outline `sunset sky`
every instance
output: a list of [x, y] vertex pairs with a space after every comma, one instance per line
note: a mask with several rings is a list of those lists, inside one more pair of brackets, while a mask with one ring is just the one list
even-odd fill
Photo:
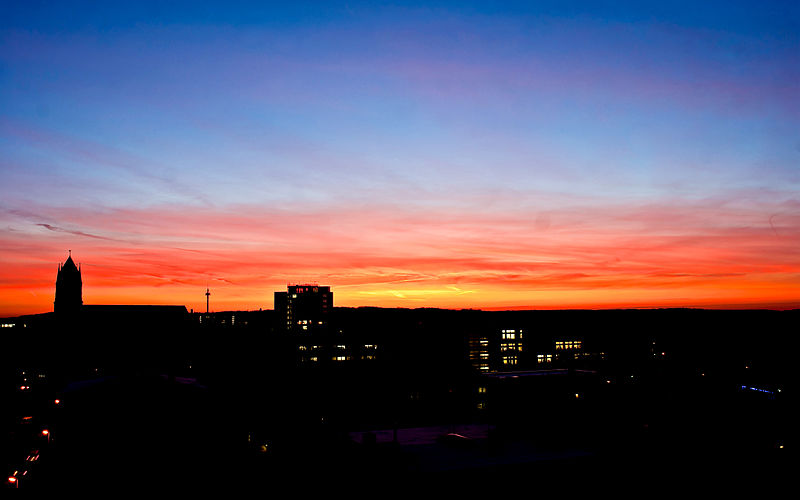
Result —
[[273, 293], [290, 283], [315, 282], [332, 287], [336, 306], [446, 307], [451, 308], [800, 307], [800, 2], [754, 2], [530, 2], [324, 3], [280, 2], [3, 2], [0, 8], [0, 316], [52, 311], [57, 267], [71, 253], [82, 266], [85, 304], [178, 304], [204, 311], [206, 287], [210, 287], [212, 310], [273, 308]]

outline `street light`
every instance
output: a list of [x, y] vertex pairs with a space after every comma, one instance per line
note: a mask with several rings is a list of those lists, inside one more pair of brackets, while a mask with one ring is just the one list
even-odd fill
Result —
[[50, 442], [50, 433], [48, 429], [44, 429], [43, 431], [42, 429], [42, 435], [47, 437], [48, 443]]

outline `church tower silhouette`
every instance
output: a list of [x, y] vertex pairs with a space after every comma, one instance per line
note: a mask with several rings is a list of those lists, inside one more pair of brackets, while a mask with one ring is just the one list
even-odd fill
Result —
[[71, 257], [71, 249], [70, 254], [67, 260], [64, 264], [59, 266], [56, 284], [56, 291], [54, 305], [54, 311], [57, 313], [74, 313], [79, 311], [82, 305], [82, 287], [81, 270], [75, 264]]

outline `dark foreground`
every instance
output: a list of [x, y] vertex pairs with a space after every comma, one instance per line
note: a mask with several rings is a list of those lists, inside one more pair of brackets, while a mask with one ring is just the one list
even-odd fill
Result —
[[[791, 409], [797, 312], [621, 311], [487, 314], [482, 312], [342, 310], [330, 346], [378, 345], [377, 356], [310, 366], [302, 362], [295, 339], [271, 332], [255, 313], [243, 326], [177, 324], [150, 332], [157, 321], [96, 323], [96, 330], [63, 330], [55, 320], [17, 329], [16, 344], [4, 352], [3, 458], [9, 477], [5, 489], [48, 492], [204, 491], [245, 489], [269, 494], [289, 486], [294, 491], [389, 492], [423, 483], [437, 483], [450, 491], [467, 488], [556, 490], [571, 497], [578, 489], [654, 494], [663, 488], [702, 484], [711, 491], [755, 485], [763, 493], [792, 479], [795, 414]], [[513, 326], [530, 341], [518, 348], [519, 365], [504, 368], [501, 332]], [[470, 343], [486, 334], [495, 343], [491, 371], [477, 372]], [[559, 350], [556, 343], [581, 341], [579, 349]], [[554, 353], [553, 362], [538, 363], [547, 353]]]
[[[735, 393], [705, 401], [691, 400], [644, 404], [637, 416], [626, 419], [611, 406], [586, 404], [580, 417], [571, 420], [569, 433], [549, 419], [531, 418], [529, 422], [512, 421], [466, 425], [450, 423], [396, 430], [350, 431], [323, 423], [281, 427], [264, 445], [239, 439], [246, 428], [240, 408], [220, 392], [164, 377], [152, 376], [131, 378], [107, 378], [63, 393], [61, 407], [50, 415], [51, 442], [39, 438], [42, 459], [21, 485], [21, 489], [66, 492], [179, 489], [186, 490], [293, 487], [318, 488], [333, 484], [356, 488], [377, 484], [403, 486], [416, 481], [446, 485], [499, 484], [510, 478], [528, 485], [552, 485], [552, 481], [597, 481], [617, 487], [648, 483], [655, 485], [689, 481], [774, 485], [789, 480], [791, 462], [784, 442], [774, 440], [784, 422], [779, 418], [784, 409], [760, 416], [742, 406], [752, 394]], [[455, 430], [459, 436], [445, 436]]]

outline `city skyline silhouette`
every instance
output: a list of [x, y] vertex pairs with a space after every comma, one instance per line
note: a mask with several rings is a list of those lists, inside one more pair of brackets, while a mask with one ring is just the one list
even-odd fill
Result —
[[762, 496], [792, 479], [795, 328], [800, 310], [800, 2], [741, 0], [696, 2], [586, 1], [265, 2], [202, 0], [116, 2], [46, 1], [0, 3], [0, 382], [4, 487], [43, 493], [162, 491], [279, 494], [321, 488], [354, 496], [434, 483], [477, 496], [477, 485], [540, 493], [542, 484], [576, 497], [575, 484], [593, 491], [651, 492], [665, 485], [722, 488], [753, 482]]
[[[758, 309], [787, 310], [800, 308], [800, 303], [792, 300], [773, 302], [755, 302], [729, 303], [718, 299], [697, 303], [683, 300], [673, 301], [658, 301], [651, 303], [615, 303], [600, 305], [596, 302], [588, 302], [584, 304], [572, 304], [538, 307], [530, 305], [479, 307], [474, 304], [456, 302], [439, 308], [446, 309], [521, 310], [552, 310], [565, 309], [570, 310], [593, 309], [598, 310], [609, 309], [648, 309], [681, 308], [730, 310], [741, 309]], [[69, 299], [62, 299], [62, 303], [68, 301], [81, 304], [83, 292], [80, 265], [76, 265], [72, 259], [72, 253], [70, 249], [68, 258], [57, 266], [58, 272], [55, 291], [55, 302], [58, 302], [59, 283], [63, 280], [69, 282], [75, 281], [73, 286], [77, 286], [77, 290], [62, 292], [62, 296], [70, 295]], [[215, 306], [214, 311], [237, 310], [253, 310], [270, 309], [270, 304], [266, 302], [249, 303], [225, 302], [221, 308]], [[143, 290], [139, 296], [124, 295], [132, 304], [175, 305], [176, 301], [163, 298], [154, 303], [146, 299], [150, 295]], [[439, 307], [436, 303], [430, 304], [416, 300], [402, 302], [398, 304], [391, 303], [379, 307], [401, 307], [410, 308]], [[209, 313], [211, 289], [207, 286], [204, 290], [198, 290], [205, 299], [205, 305], [194, 300], [187, 303], [196, 306], [198, 312], [205, 310]], [[90, 296], [96, 299], [92, 302], [99, 305], [114, 305], [122, 302], [90, 292]], [[286, 280], [285, 285], [318, 283], [317, 280], [295, 280]], [[41, 314], [47, 310], [38, 310], [26, 311], [22, 314], [5, 314], [6, 318], [28, 314]], [[348, 303], [349, 307], [369, 306], [376, 307], [368, 301], [364, 303]], [[229, 290], [235, 294], [234, 284], [228, 282]], [[196, 308], [187, 306], [191, 311]], [[112, 292], [111, 296], [118, 295]], [[88, 267], [93, 268], [92, 263]]]
[[[4, 444], [8, 487], [39, 491], [110, 491], [137, 480], [145, 470], [153, 485], [188, 488], [208, 484], [231, 489], [217, 471], [234, 466], [240, 487], [256, 488], [265, 481], [289, 485], [310, 474], [323, 483], [358, 471], [379, 485], [400, 477], [434, 482], [459, 480], [476, 473], [494, 480], [515, 471], [527, 474], [572, 474], [630, 484], [652, 477], [669, 477], [678, 462], [682, 472], [712, 478], [709, 462], [718, 470], [746, 470], [751, 478], [789, 477], [785, 454], [791, 414], [787, 410], [793, 339], [786, 333], [800, 311], [694, 309], [486, 311], [471, 309], [336, 307], [331, 287], [318, 283], [288, 285], [285, 291], [275, 291], [275, 310], [194, 312], [178, 305], [82, 304], [82, 273], [70, 257], [58, 270], [56, 311], [3, 319], [6, 410]], [[686, 450], [701, 450], [701, 456], [693, 459]]]

